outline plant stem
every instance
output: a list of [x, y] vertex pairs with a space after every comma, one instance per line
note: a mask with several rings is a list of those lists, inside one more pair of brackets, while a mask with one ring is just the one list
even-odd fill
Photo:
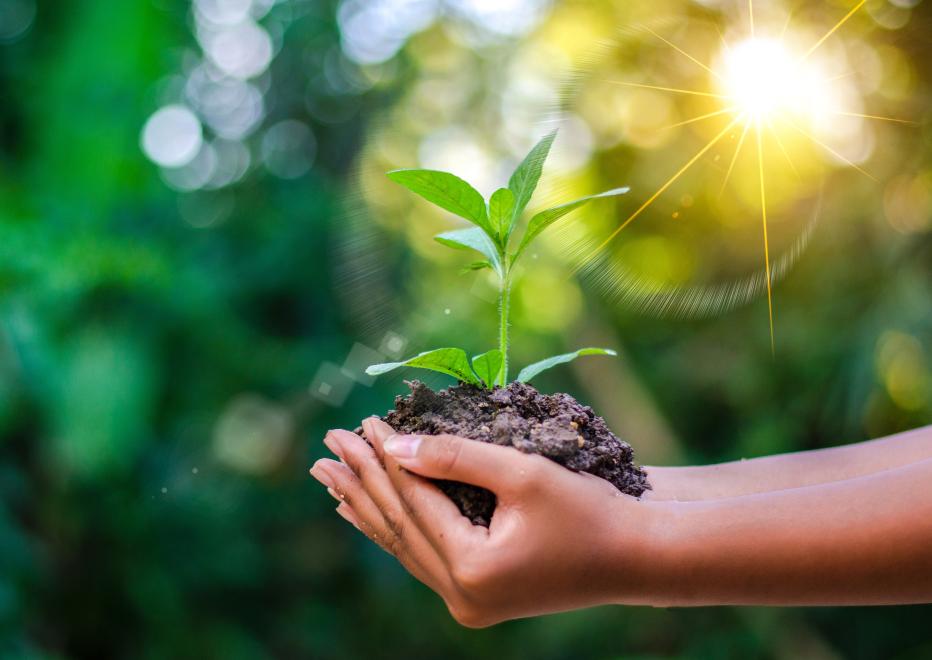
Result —
[[509, 366], [508, 353], [509, 336], [508, 338], [509, 324], [510, 288], [510, 284], [507, 273], [500, 279], [499, 304], [499, 314], [500, 318], [499, 337], [499, 349], [502, 355], [503, 363], [499, 385], [505, 387], [508, 381], [508, 370]]

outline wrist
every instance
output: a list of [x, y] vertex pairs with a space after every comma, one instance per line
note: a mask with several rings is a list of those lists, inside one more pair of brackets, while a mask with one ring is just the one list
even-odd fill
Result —
[[621, 510], [614, 513], [613, 539], [607, 560], [612, 567], [615, 578], [613, 588], [613, 603], [662, 607], [684, 604], [690, 591], [687, 580], [691, 572], [689, 568], [688, 517], [684, 503], [662, 500], [635, 500], [625, 497], [616, 500]]
[[740, 541], [759, 538], [764, 529], [744, 526], [741, 516], [735, 515], [733, 504], [737, 499], [715, 499], [704, 501], [669, 501], [653, 503], [657, 508], [652, 551], [658, 570], [654, 581], [649, 604], [658, 607], [720, 605], [732, 603], [737, 590], [750, 575], [754, 562], [749, 563], [741, 558]]
[[646, 499], [654, 501], [677, 501], [682, 502], [706, 500], [734, 496], [741, 488], [740, 475], [736, 474], [730, 464], [720, 464], [718, 465], [670, 467], [645, 466], [652, 489], [644, 494]]
[[643, 466], [652, 489], [645, 492], [642, 498], [649, 501], [664, 501], [677, 500], [682, 501], [692, 499], [702, 499], [689, 496], [694, 494], [694, 480], [689, 472], [691, 468], [673, 467]]

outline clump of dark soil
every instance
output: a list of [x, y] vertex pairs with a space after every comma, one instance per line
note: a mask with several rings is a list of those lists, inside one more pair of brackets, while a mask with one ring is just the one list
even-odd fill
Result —
[[[513, 382], [505, 388], [487, 390], [463, 383], [437, 392], [418, 381], [407, 382], [411, 395], [395, 397], [395, 408], [382, 419], [400, 433], [432, 435], [451, 434], [504, 446], [512, 446], [523, 452], [540, 454], [574, 471], [591, 473], [610, 482], [623, 493], [638, 497], [649, 487], [645, 471], [633, 463], [633, 451], [630, 445], [614, 436], [602, 418], [567, 394], [544, 395], [528, 384]], [[439, 486], [474, 524], [488, 526], [495, 507], [495, 495], [488, 490], [452, 481], [438, 481]]]

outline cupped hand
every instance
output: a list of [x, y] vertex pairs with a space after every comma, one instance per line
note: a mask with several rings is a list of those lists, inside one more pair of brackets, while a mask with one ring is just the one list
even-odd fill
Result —
[[[644, 594], [656, 592], [655, 583], [660, 577], [664, 509], [662, 503], [646, 502], [621, 494], [611, 484], [595, 476], [573, 472], [543, 457], [524, 454], [514, 449], [448, 436], [396, 435], [392, 428], [374, 417], [362, 422], [367, 440], [346, 430], [330, 431], [324, 442], [342, 461], [322, 459], [310, 470], [341, 502], [337, 512], [399, 560], [414, 575], [442, 597], [454, 618], [464, 626], [481, 627], [509, 619], [606, 603], [645, 603]], [[496, 494], [497, 505], [489, 528], [473, 525], [428, 478], [454, 480], [487, 488]]]

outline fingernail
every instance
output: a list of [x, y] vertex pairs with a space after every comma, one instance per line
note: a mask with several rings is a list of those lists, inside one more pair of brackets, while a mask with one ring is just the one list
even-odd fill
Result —
[[340, 442], [336, 439], [335, 435], [332, 431], [327, 433], [323, 441], [326, 447], [333, 453], [342, 459], [343, 457], [343, 450]]
[[328, 494], [329, 494], [336, 500], [343, 503], [344, 497], [342, 496], [336, 491], [331, 487], [328, 487], [327, 490]]
[[310, 470], [310, 474], [329, 489], [332, 489], [335, 485], [334, 481], [330, 475], [322, 468], [315, 464]]
[[374, 429], [372, 425], [373, 421], [372, 417], [364, 419], [361, 423], [361, 425], [365, 433], [367, 438], [371, 441], [372, 437], [374, 434]]
[[396, 458], [412, 458], [416, 456], [422, 440], [421, 436], [411, 435], [392, 435], [384, 442], [384, 451]]

